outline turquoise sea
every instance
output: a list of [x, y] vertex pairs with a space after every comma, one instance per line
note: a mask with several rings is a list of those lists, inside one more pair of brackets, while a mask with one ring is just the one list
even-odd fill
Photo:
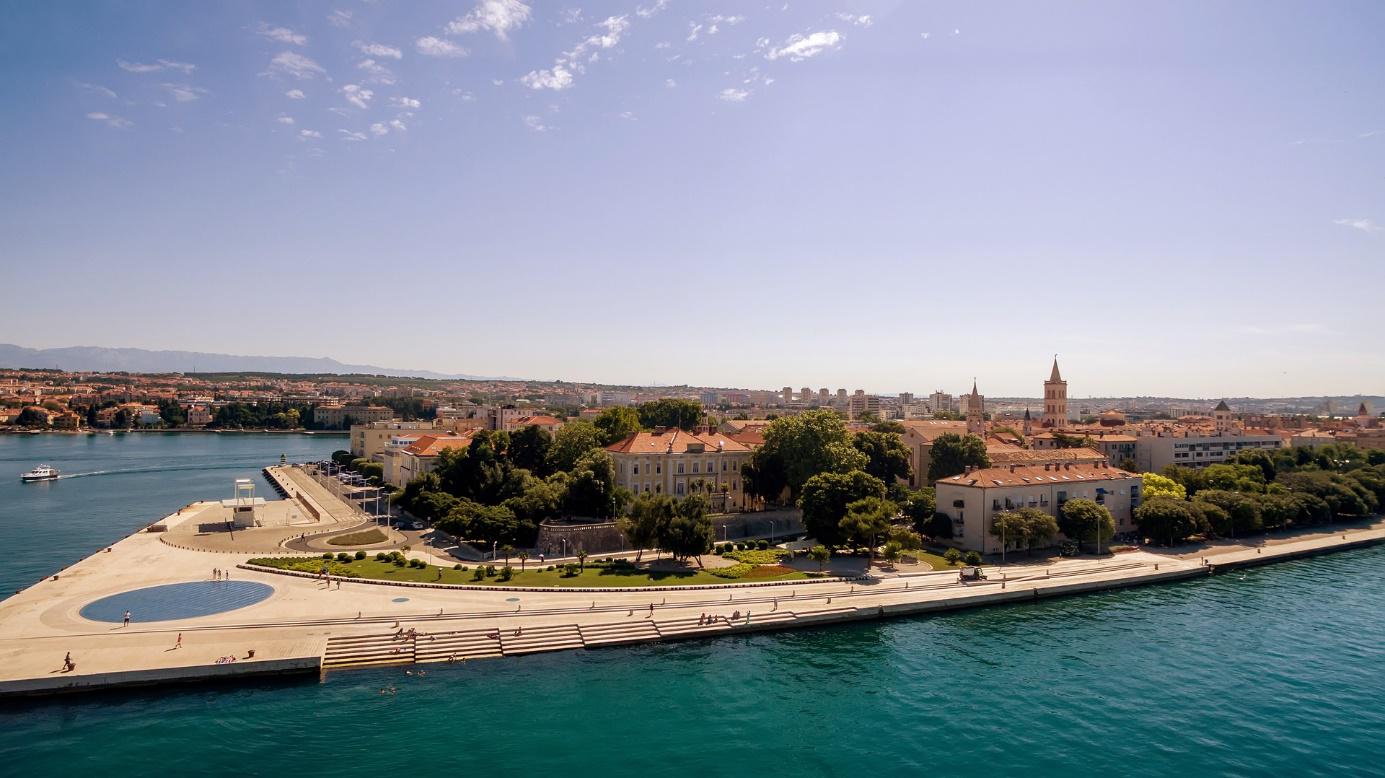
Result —
[[[653, 776], [1142, 776], [1385, 775], [1385, 548], [1375, 548], [1183, 583], [1018, 606], [795, 632], [429, 667], [422, 678], [397, 670], [344, 672], [326, 680], [132, 691], [0, 706], [0, 760], [10, 774], [316, 775], [443, 774]], [[8, 592], [71, 562], [190, 500], [229, 492], [230, 479], [279, 460], [322, 456], [340, 446], [340, 438], [142, 435], [119, 438], [0, 438], [0, 586]], [[19, 486], [16, 474], [41, 460], [71, 472], [104, 472], [33, 488]]]

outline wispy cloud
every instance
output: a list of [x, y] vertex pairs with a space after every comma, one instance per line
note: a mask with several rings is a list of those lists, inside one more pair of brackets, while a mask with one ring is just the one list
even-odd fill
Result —
[[297, 100], [305, 99], [306, 95], [301, 89], [291, 89], [285, 92], [285, 96], [290, 99]]
[[670, 0], [657, 0], [652, 5], [637, 7], [635, 11], [636, 15], [641, 18], [650, 18], [666, 8]]
[[367, 58], [357, 63], [357, 69], [364, 71], [367, 75], [367, 81], [371, 83], [390, 85], [394, 84], [396, 81], [394, 74], [386, 67], [373, 59]]
[[601, 51], [618, 45], [630, 24], [627, 16], [611, 16], [595, 25], [603, 30], [584, 39], [573, 48], [558, 57], [551, 68], [531, 71], [520, 79], [523, 84], [532, 89], [562, 90], [572, 86], [575, 75], [585, 73], [587, 64], [596, 60]]
[[129, 120], [119, 116], [102, 112], [91, 112], [86, 114], [86, 118], [105, 123], [107, 126], [118, 129], [127, 129], [133, 126], [133, 122]]
[[718, 99], [728, 102], [743, 102], [750, 96], [751, 91], [733, 88], [725, 88], [718, 95]]
[[299, 137], [302, 139], [321, 139], [323, 135], [319, 131], [308, 129], [304, 129], [299, 131]]
[[381, 58], [402, 59], [402, 53], [400, 49], [383, 44], [371, 42], [358, 41], [354, 41], [352, 45], [363, 53], [372, 57]]
[[374, 95], [374, 91], [355, 84], [347, 84], [339, 89], [347, 101], [363, 110], [367, 108]]
[[1333, 219], [1334, 224], [1348, 227], [1365, 232], [1370, 233], [1378, 232], [1385, 228], [1374, 223], [1371, 219], [1367, 218], [1354, 219], [1348, 218]]
[[445, 31], [450, 34], [465, 34], [480, 31], [490, 31], [500, 40], [507, 40], [509, 32], [522, 26], [531, 18], [531, 8], [519, 0], [481, 0], [469, 13], [448, 23]]
[[824, 52], [838, 48], [844, 36], [834, 30], [814, 32], [806, 36], [796, 34], [792, 36], [782, 45], [776, 48], [771, 48], [765, 55], [768, 60], [775, 60], [785, 58], [792, 62], [798, 62], [818, 55]]
[[369, 128], [371, 133], [376, 136], [382, 136], [388, 134], [389, 130], [388, 126], [383, 123], [378, 122], [371, 124]]
[[294, 118], [283, 114], [281, 114], [275, 119], [278, 123], [291, 126], [296, 123]]
[[197, 68], [194, 64], [178, 62], [164, 59], [159, 59], [152, 63], [138, 63], [120, 59], [116, 59], [117, 65], [122, 69], [128, 72], [140, 74], [152, 73], [167, 70], [177, 70], [189, 75]]
[[112, 90], [103, 86], [95, 84], [83, 82], [76, 82], [76, 86], [82, 89], [93, 92], [109, 99], [115, 99], [119, 96]]
[[418, 52], [425, 56], [444, 58], [457, 58], [466, 56], [468, 52], [465, 48], [446, 40], [432, 36], [425, 36], [416, 40], [415, 47]]
[[329, 24], [335, 27], [342, 28], [348, 27], [352, 22], [353, 12], [349, 10], [338, 10], [333, 11], [326, 17]]
[[189, 102], [198, 100], [203, 95], [208, 93], [207, 89], [186, 84], [166, 83], [159, 85], [164, 89], [178, 102]]
[[664, 84], [665, 88], [676, 88], [677, 84], [676, 80], [672, 78], [666, 78]]
[[396, 107], [408, 110], [418, 110], [421, 106], [421, 101], [418, 99], [404, 96], [391, 98], [391, 104]]
[[261, 21], [256, 30], [257, 34], [267, 39], [282, 43], [300, 46], [306, 45], [308, 40], [306, 36], [296, 32], [289, 28], [280, 26], [273, 26]]
[[365, 133], [347, 130], [345, 129], [339, 129], [338, 132], [341, 133], [341, 139], [345, 141], [356, 142], [364, 141], [368, 138]]
[[855, 15], [843, 12], [835, 13], [836, 18], [855, 25], [865, 27], [870, 27], [873, 23], [873, 18], [869, 15]]
[[544, 124], [541, 116], [533, 115], [528, 115], [522, 118], [524, 123], [529, 129], [538, 132], [545, 132], [552, 128]]
[[270, 71], [280, 73], [302, 80], [314, 78], [319, 75], [325, 75], [325, 69], [315, 61], [310, 58], [292, 51], [285, 51], [275, 56], [270, 63]]

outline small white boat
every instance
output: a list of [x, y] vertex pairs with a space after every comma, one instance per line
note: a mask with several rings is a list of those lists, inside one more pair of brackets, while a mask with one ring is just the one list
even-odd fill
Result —
[[40, 465], [21, 475], [21, 482], [32, 482], [58, 479], [60, 471], [48, 465]]

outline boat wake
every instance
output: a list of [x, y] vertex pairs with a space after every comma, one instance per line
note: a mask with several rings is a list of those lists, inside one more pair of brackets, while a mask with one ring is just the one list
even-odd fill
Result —
[[178, 471], [200, 471], [257, 469], [261, 466], [254, 463], [222, 463], [212, 464], [165, 465], [130, 468], [120, 468], [74, 473], [65, 473], [58, 476], [57, 480], [64, 480], [113, 475], [120, 475]]

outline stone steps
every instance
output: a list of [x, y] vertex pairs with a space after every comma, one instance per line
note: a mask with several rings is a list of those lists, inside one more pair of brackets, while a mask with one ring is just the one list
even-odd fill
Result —
[[585, 647], [581, 633], [576, 625], [553, 625], [531, 627], [522, 631], [522, 635], [516, 636], [512, 630], [502, 628], [500, 640], [504, 656], [518, 655]]
[[578, 628], [586, 647], [614, 646], [646, 642], [659, 639], [660, 633], [653, 623], [647, 620], [584, 626]]
[[329, 638], [323, 659], [323, 668], [381, 666], [413, 663], [414, 659], [414, 648], [410, 641], [398, 640], [390, 633], [375, 635], [355, 635]]
[[451, 659], [461, 660], [483, 658], [494, 658], [502, 656], [501, 643], [496, 637], [490, 637], [496, 634], [496, 630], [470, 630], [450, 633], [438, 633], [420, 638], [415, 649], [416, 662], [442, 662]]

